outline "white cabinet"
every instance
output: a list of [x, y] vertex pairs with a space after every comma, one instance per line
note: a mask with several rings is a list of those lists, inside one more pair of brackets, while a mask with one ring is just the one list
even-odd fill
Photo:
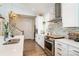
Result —
[[68, 46], [66, 44], [56, 41], [55, 44], [55, 56], [67, 56], [67, 53], [68, 49], [67, 51]]
[[4, 19], [0, 18], [0, 36], [3, 36], [3, 20]]
[[[20, 35], [19, 36], [14, 36], [13, 38], [10, 39], [20, 39], [20, 41], [18, 43], [15, 43], [15, 44], [8, 44], [8, 45], [3, 45], [4, 42], [3, 37], [0, 36], [0, 56], [23, 56], [23, 48], [24, 47], [23, 44], [24, 44], [24, 36]], [[2, 40], [3, 40], [3, 41]], [[3, 42], [3, 43], [2, 43]], [[2, 43], [2, 44], [1, 43]]]
[[37, 16], [35, 21], [36, 29], [38, 29], [38, 34], [41, 34], [43, 31], [44, 30], [43, 25], [44, 17], [42, 16]]
[[70, 3], [62, 3], [62, 10], [61, 14], [62, 12], [62, 17], [63, 27], [79, 27], [79, 4], [77, 2], [76, 4]]
[[38, 29], [38, 33], [34, 35], [36, 36], [35, 39], [38, 44], [43, 48], [44, 48], [44, 31], [45, 33], [44, 28], [44, 23], [43, 25], [44, 17], [42, 16], [37, 16], [36, 19], [36, 29]]
[[79, 48], [73, 47], [74, 46], [69, 46], [68, 54], [69, 53], [68, 55], [71, 56], [79, 56]]
[[43, 48], [44, 48], [44, 36], [42, 35], [41, 34], [40, 41], [39, 45]]
[[61, 38], [60, 40], [56, 40], [55, 43], [55, 56], [79, 56], [79, 43], [78, 42], [74, 42], [73, 40], [64, 39], [62, 40]]
[[44, 50], [44, 35], [37, 35], [36, 41]]

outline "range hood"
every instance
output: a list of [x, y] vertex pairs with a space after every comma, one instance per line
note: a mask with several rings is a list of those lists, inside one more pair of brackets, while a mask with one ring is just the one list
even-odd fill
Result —
[[62, 21], [62, 17], [59, 17], [55, 18], [47, 22], [52, 22], [56, 23], [60, 21]]

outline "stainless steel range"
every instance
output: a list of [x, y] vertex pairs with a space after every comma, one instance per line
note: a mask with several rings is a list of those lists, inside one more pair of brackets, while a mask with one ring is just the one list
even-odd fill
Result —
[[47, 36], [45, 39], [45, 51], [48, 56], [54, 56], [55, 54], [55, 40], [57, 39], [61, 39], [65, 37], [58, 35], [50, 35], [52, 36]]
[[55, 54], [55, 40], [51, 41], [49, 40], [45, 40], [45, 53], [49, 56], [54, 56]]

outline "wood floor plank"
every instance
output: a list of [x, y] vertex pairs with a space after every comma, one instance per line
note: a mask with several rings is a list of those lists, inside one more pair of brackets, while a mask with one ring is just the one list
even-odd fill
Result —
[[46, 55], [43, 50], [35, 41], [28, 39], [27, 38], [24, 42], [24, 53], [23, 51], [24, 56], [46, 56]]

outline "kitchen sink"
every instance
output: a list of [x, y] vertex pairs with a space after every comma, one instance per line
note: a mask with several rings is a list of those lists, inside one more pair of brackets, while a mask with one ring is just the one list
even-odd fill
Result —
[[3, 45], [14, 44], [19, 43], [20, 39], [11, 39], [9, 40], [4, 43], [3, 44]]

